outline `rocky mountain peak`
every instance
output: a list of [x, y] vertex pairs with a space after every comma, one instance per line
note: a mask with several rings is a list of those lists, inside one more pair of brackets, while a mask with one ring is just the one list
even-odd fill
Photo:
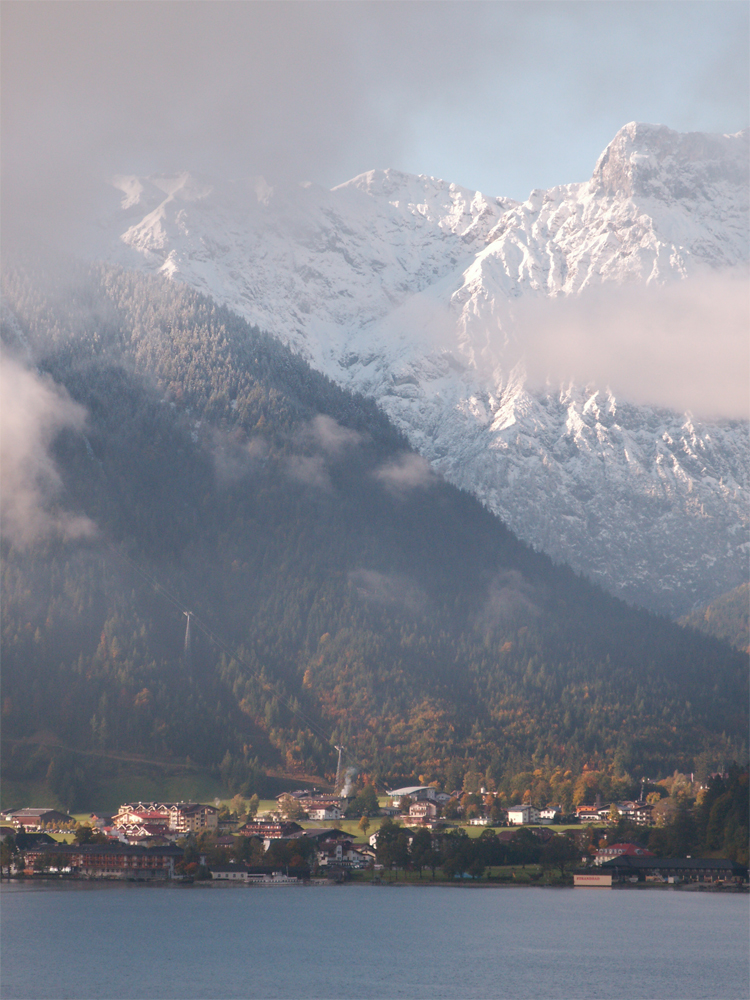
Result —
[[[662, 286], [748, 263], [748, 131], [732, 135], [682, 134], [660, 125], [630, 123], [619, 131], [596, 164], [591, 181], [533, 191], [525, 203], [488, 196], [436, 178], [375, 169], [329, 191], [310, 185], [290, 193], [247, 184], [160, 178], [120, 180], [121, 204], [109, 222], [111, 257], [128, 266], [158, 271], [218, 300], [292, 346], [336, 383], [374, 398], [419, 451], [449, 480], [476, 494], [521, 537], [591, 576], [623, 597], [677, 614], [744, 581], [749, 542], [747, 426], [740, 423], [706, 423], [620, 398], [611, 405], [605, 384], [531, 390], [521, 365], [504, 354], [509, 342], [523, 345], [525, 332], [516, 315], [520, 303], [575, 298], [604, 287]], [[610, 336], [604, 321], [597, 336]]]
[[592, 193], [620, 199], [624, 197], [652, 197], [663, 201], [707, 199], [715, 198], [723, 187], [738, 188], [737, 194], [747, 193], [748, 179], [749, 130], [730, 135], [699, 133], [680, 133], [661, 125], [631, 122], [620, 130], [598, 160], [590, 184]]

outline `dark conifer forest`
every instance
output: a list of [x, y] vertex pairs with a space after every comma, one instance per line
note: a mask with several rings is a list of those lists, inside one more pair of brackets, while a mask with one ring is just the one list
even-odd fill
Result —
[[[188, 764], [218, 777], [231, 792], [264, 791], [268, 774], [331, 777], [336, 765], [334, 742], [346, 745], [348, 759], [376, 780], [445, 779], [451, 765], [501, 775], [551, 768], [578, 773], [584, 765], [638, 778], [692, 769], [695, 758], [744, 761], [748, 719], [747, 656], [716, 639], [628, 606], [522, 543], [472, 497], [438, 479], [373, 403], [341, 390], [274, 339], [207, 299], [161, 279], [98, 266], [52, 282], [12, 269], [5, 274], [4, 351], [85, 408], [85, 425], [59, 429], [49, 445], [61, 482], [47, 513], [87, 517], [92, 530], [76, 535], [51, 528], [21, 541], [6, 530], [3, 540], [2, 693], [3, 769], [13, 781], [43, 781], [66, 807], [89, 806], [90, 791], [108, 767], [139, 760]], [[188, 643], [185, 611], [192, 612]]]

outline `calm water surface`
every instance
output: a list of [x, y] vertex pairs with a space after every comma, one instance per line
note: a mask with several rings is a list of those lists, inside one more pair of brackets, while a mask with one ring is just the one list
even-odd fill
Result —
[[748, 896], [660, 891], [551, 890], [514, 888], [283, 887], [10, 884], [2, 887], [1, 983], [3, 1000], [94, 1000], [191, 1000], [259, 998], [357, 1000], [368, 998], [511, 998], [515, 1000], [746, 1000], [750, 995], [750, 909]]

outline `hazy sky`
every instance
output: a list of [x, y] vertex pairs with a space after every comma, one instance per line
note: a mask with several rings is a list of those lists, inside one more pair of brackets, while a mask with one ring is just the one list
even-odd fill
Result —
[[367, 169], [387, 166], [439, 176], [490, 194], [524, 198], [532, 188], [587, 179], [599, 153], [622, 125], [632, 120], [659, 122], [679, 130], [736, 131], [748, 124], [749, 5], [743, 2], [452, 2], [333, 3], [325, 2], [29, 2], [3, 0], [2, 11], [3, 196], [8, 219], [72, 207], [100, 174], [200, 169], [232, 176], [262, 173], [270, 180], [312, 180], [331, 187]]

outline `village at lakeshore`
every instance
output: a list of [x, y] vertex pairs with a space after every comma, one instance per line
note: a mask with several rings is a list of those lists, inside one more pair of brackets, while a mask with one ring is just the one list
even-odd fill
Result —
[[[667, 850], [680, 842], [672, 828], [685, 818], [669, 821], [653, 795], [630, 801], [582, 805], [567, 816], [554, 807], [540, 809], [527, 802], [501, 808], [491, 795], [485, 795], [482, 808], [475, 808], [470, 795], [419, 785], [390, 789], [380, 796], [367, 784], [354, 796], [307, 788], [284, 793], [273, 800], [235, 798], [214, 803], [149, 801], [124, 802], [115, 813], [70, 814], [52, 808], [28, 807], [0, 813], [2, 852], [0, 867], [3, 879], [39, 881], [100, 881], [210, 885], [279, 886], [363, 883], [376, 885], [529, 886], [592, 888], [659, 887], [696, 891], [743, 892], [749, 889], [746, 855], [729, 859], [713, 849], [699, 854]], [[729, 774], [712, 777], [714, 797], [730, 778]]]

